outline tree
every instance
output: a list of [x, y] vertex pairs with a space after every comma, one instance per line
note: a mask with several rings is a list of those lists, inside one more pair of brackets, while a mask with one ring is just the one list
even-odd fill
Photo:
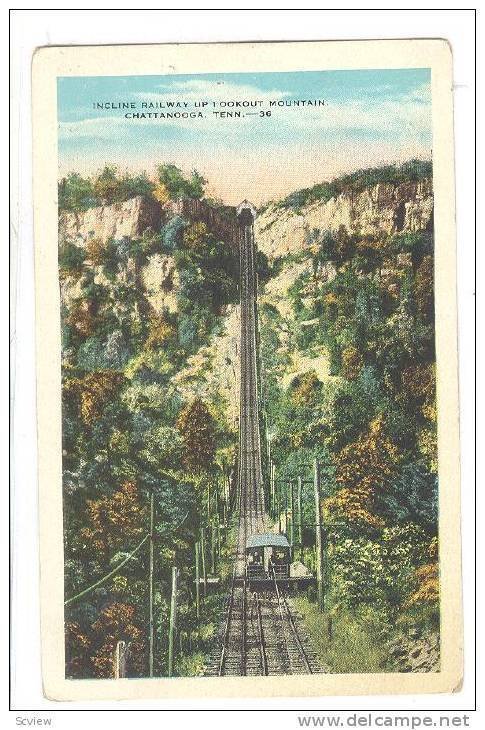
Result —
[[113, 678], [113, 654], [118, 641], [123, 640], [128, 644], [129, 654], [131, 658], [132, 671], [137, 675], [144, 671], [146, 663], [145, 655], [146, 645], [144, 638], [144, 632], [136, 615], [136, 610], [134, 606], [126, 603], [113, 602], [104, 608], [99, 617], [92, 625], [93, 635], [93, 642], [95, 649], [92, 660], [96, 677]]
[[358, 376], [364, 364], [362, 355], [358, 349], [353, 346], [349, 346], [342, 351], [342, 375], [349, 380], [355, 380]]
[[200, 398], [196, 398], [182, 409], [177, 420], [177, 427], [181, 435], [183, 444], [183, 452], [182, 459], [184, 464], [191, 472], [198, 473], [205, 470], [209, 470], [213, 465], [216, 445], [215, 436], [215, 422], [207, 406]]
[[148, 336], [144, 346], [147, 350], [164, 346], [176, 335], [176, 330], [173, 324], [169, 320], [165, 312], [158, 317], [152, 319]]
[[372, 421], [367, 431], [354, 442], [342, 449], [336, 457], [336, 479], [337, 491], [327, 502], [327, 506], [336, 516], [340, 516], [352, 523], [367, 525], [376, 528], [382, 528], [386, 522], [386, 516], [383, 512], [381, 499], [387, 485], [396, 473], [400, 458], [399, 451], [384, 433], [384, 418], [380, 416]]
[[434, 313], [434, 264], [432, 255], [425, 255], [417, 270], [415, 280], [415, 297], [418, 310], [425, 321], [432, 322]]
[[162, 182], [158, 182], [155, 187], [152, 194], [155, 199], [162, 205], [164, 205], [170, 201], [170, 194], [168, 190], [166, 185]]
[[68, 277], [66, 276], [80, 277], [83, 272], [83, 265], [86, 255], [83, 249], [70, 242], [66, 242], [59, 248], [59, 271], [61, 278]]
[[94, 266], [98, 266], [103, 264], [105, 260], [106, 252], [106, 247], [101, 239], [93, 236], [88, 239], [86, 246], [86, 253], [89, 260]]
[[[164, 188], [170, 199], [174, 200], [183, 197], [198, 199], [203, 198], [204, 190], [207, 181], [195, 170], [191, 174], [190, 178], [187, 179], [176, 165], [170, 164], [158, 165], [158, 181]], [[158, 191], [163, 189], [157, 186]]]
[[291, 383], [292, 392], [291, 396], [293, 401], [296, 405], [303, 405], [307, 406], [315, 402], [321, 393], [321, 383], [315, 371], [310, 371], [297, 376]]
[[99, 499], [87, 501], [87, 511], [88, 525], [81, 530], [81, 537], [89, 543], [92, 550], [108, 558], [112, 557], [117, 550], [126, 549], [134, 538], [140, 538], [146, 526], [147, 507], [140, 500], [136, 482], [125, 481], [120, 488], [110, 496], [104, 496]]
[[118, 201], [121, 197], [121, 188], [120, 181], [117, 175], [117, 170], [116, 166], [106, 165], [100, 173], [95, 178], [93, 184], [93, 188], [96, 196], [102, 204], [108, 205]]
[[95, 421], [99, 418], [105, 405], [114, 399], [115, 395], [117, 395], [124, 381], [123, 374], [110, 370], [103, 370], [87, 374], [83, 379], [77, 381], [78, 390], [80, 398], [80, 414], [82, 422], [86, 425], [93, 425]]
[[183, 238], [184, 244], [189, 250], [199, 255], [204, 253], [208, 246], [208, 235], [206, 223], [199, 221], [191, 224], [185, 229]]
[[61, 179], [58, 185], [58, 204], [60, 210], [77, 211], [83, 211], [96, 204], [95, 194], [92, 181], [83, 177], [77, 173], [69, 173], [67, 176]]

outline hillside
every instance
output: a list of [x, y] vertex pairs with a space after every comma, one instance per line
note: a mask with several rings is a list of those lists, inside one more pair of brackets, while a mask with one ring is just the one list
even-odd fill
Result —
[[[171, 565], [179, 565], [182, 584], [188, 586], [186, 615], [180, 619], [180, 631], [191, 636], [190, 647], [174, 670], [179, 674], [197, 673], [203, 670], [203, 659], [217, 625], [222, 598], [217, 594], [205, 600], [203, 621], [195, 621], [191, 592], [194, 546], [204, 527], [210, 535], [218, 523], [222, 502], [227, 511], [227, 492], [235, 459], [238, 408], [237, 339], [239, 256], [233, 244], [234, 212], [195, 198], [170, 199], [162, 188], [159, 201], [153, 194], [131, 195], [125, 200], [104, 199], [104, 204], [79, 203], [79, 196], [59, 213], [59, 261], [61, 300], [63, 405], [63, 469], [65, 544], [65, 589], [68, 600], [107, 573], [138, 543], [146, 529], [151, 490], [155, 490], [156, 529], [166, 536], [157, 540], [155, 552], [157, 674], [166, 672], [168, 615], [166, 608], [170, 595]], [[143, 555], [66, 611], [66, 673], [73, 677], [111, 677], [115, 636], [131, 645], [129, 676], [146, 676], [147, 658], [146, 620], [147, 604], [147, 558]], [[75, 178], [75, 191], [97, 185]]]
[[[315, 615], [313, 592], [297, 600], [330, 671], [436, 671], [439, 665], [439, 613], [433, 267], [433, 195], [430, 163], [411, 163], [361, 172], [293, 194], [260, 210], [254, 229], [259, 252], [259, 328], [263, 412], [279, 481], [302, 477], [310, 484], [313, 458], [322, 461], [325, 487], [321, 506], [326, 538], [328, 580], [325, 619], [335, 632], [330, 645], [320, 615]], [[73, 174], [60, 183], [59, 252], [63, 346], [63, 473], [65, 516], [66, 595], [71, 596], [107, 572], [145, 533], [150, 490], [156, 489], [161, 538], [156, 548], [157, 672], [163, 673], [167, 658], [166, 642], [171, 565], [179, 565], [184, 610], [179, 629], [191, 642], [175, 673], [199, 674], [216, 627], [219, 596], [208, 599], [203, 622], [195, 620], [192, 590], [194, 545], [202, 529], [215, 528], [235, 464], [239, 402], [239, 256], [234, 244], [234, 210], [204, 198], [202, 177], [184, 178], [175, 167], [160, 166], [160, 183], [117, 176], [110, 167], [89, 181]], [[129, 676], [142, 676], [146, 669], [146, 560], [141, 557], [67, 613], [67, 676], [109, 676], [114, 636], [125, 639], [135, 650]], [[315, 518], [313, 492], [306, 487], [303, 496], [305, 560], [312, 568]]]
[[[329, 648], [325, 630], [311, 604], [302, 599], [299, 604], [322, 647], [321, 659], [334, 671], [375, 671], [396, 668], [406, 671], [427, 671], [438, 666], [439, 616], [437, 518], [437, 477], [433, 278], [433, 196], [430, 166], [408, 164], [404, 169], [363, 171], [346, 179], [295, 194], [264, 209], [258, 217], [256, 235], [260, 249], [268, 256], [273, 276], [260, 289], [260, 329], [265, 411], [279, 480], [295, 479], [299, 475], [311, 482], [311, 463], [316, 456], [325, 466], [322, 516], [327, 542], [328, 575], [326, 620], [335, 628], [334, 646]], [[305, 497], [308, 524], [313, 522], [311, 489]], [[373, 649], [372, 634], [380, 636], [380, 650]]]

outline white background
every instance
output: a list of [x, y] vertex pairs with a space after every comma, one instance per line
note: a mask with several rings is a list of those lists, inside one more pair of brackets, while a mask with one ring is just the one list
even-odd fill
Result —
[[[12, 87], [11, 278], [11, 324], [12, 474], [13, 573], [12, 590], [12, 709], [4, 718], [9, 726], [19, 725], [17, 718], [52, 717], [52, 727], [80, 727], [86, 722], [96, 726], [114, 721], [118, 727], [128, 727], [137, 722], [225, 727], [241, 728], [247, 723], [298, 728], [296, 714], [365, 711], [433, 711], [434, 717], [449, 711], [462, 715], [474, 705], [474, 263], [474, 10], [395, 10], [391, 9], [285, 10], [139, 10], [109, 9], [105, 10], [13, 10], [11, 20]], [[251, 40], [314, 40], [413, 37], [440, 37], [450, 40], [454, 58], [454, 79], [458, 249], [458, 273], [464, 605], [465, 617], [465, 677], [462, 691], [455, 695], [255, 700], [214, 700], [90, 703], [54, 703], [42, 696], [39, 637], [35, 392], [33, 264], [31, 170], [30, 63], [35, 46], [46, 45]], [[0, 433], [0, 464], [7, 465], [6, 434]], [[0, 360], [2, 383], [8, 378], [6, 353]], [[5, 278], [0, 289], [4, 314], [7, 310]], [[0, 534], [2, 554], [7, 555], [6, 527]], [[164, 715], [127, 712], [135, 709], [165, 711]], [[480, 727], [480, 721], [472, 712], [471, 727]], [[223, 710], [219, 712], [179, 712], [183, 710]], [[1, 624], [7, 641], [7, 615]], [[272, 712], [242, 713], [249, 710], [272, 710]], [[4, 278], [8, 269], [6, 262], [0, 271]], [[1, 49], [6, 61], [6, 38]], [[1, 689], [8, 687], [6, 673]], [[1, 119], [6, 122], [6, 111], [2, 110]], [[89, 715], [75, 710], [90, 710]], [[112, 715], [111, 710], [126, 710]]]

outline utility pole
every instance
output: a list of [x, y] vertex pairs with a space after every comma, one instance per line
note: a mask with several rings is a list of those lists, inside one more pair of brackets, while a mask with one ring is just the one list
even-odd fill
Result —
[[211, 526], [211, 571], [212, 575], [215, 575], [216, 569], [216, 529], [214, 523]]
[[290, 533], [290, 548], [291, 560], [295, 559], [294, 558], [294, 549], [295, 527], [295, 515], [294, 492], [294, 483], [292, 478], [289, 483], [290, 497], [290, 510], [291, 514]]
[[207, 582], [206, 561], [206, 557], [205, 534], [205, 528], [202, 527], [200, 533], [201, 541], [200, 539], [201, 551], [201, 555], [203, 583], [203, 593], [205, 598], [207, 594]]
[[125, 641], [121, 640], [117, 642], [114, 653], [114, 678], [117, 679], [125, 677], [126, 667], [126, 655], [127, 647]]
[[316, 550], [316, 569], [318, 605], [321, 613], [324, 607], [323, 563], [323, 550], [322, 541], [321, 518], [320, 495], [320, 471], [317, 459], [314, 459], [314, 485], [315, 507]]
[[210, 481], [208, 481], [207, 484], [207, 495], [206, 499], [207, 513], [207, 525], [211, 524], [210, 523], [211, 517], [211, 498]]
[[174, 566], [172, 569], [172, 583], [171, 602], [170, 611], [169, 634], [168, 661], [168, 677], [173, 677], [174, 642], [174, 638], [176, 627], [177, 599], [177, 590], [178, 568]]
[[200, 543], [196, 541], [195, 546], [195, 578], [196, 600], [196, 616], [198, 620], [200, 617], [200, 569], [199, 565], [200, 549]]
[[154, 587], [153, 583], [154, 569], [154, 492], [152, 488], [150, 496], [150, 529], [149, 552], [149, 677], [153, 678], [154, 652]]
[[285, 532], [288, 537], [288, 526], [288, 481], [285, 481], [285, 487], [286, 487], [284, 491], [285, 501]]
[[280, 534], [282, 532], [281, 517], [281, 492], [279, 484], [278, 483], [277, 490], [277, 500], [278, 522], [278, 528]]
[[303, 537], [303, 526], [302, 503], [302, 480], [301, 476], [298, 476], [297, 483], [297, 491], [298, 513], [298, 536], [300, 552], [300, 561], [303, 562], [304, 560]]
[[271, 459], [270, 464], [270, 514], [274, 520], [275, 514], [275, 464]]
[[221, 519], [220, 518], [220, 509], [219, 492], [220, 480], [216, 477], [215, 482], [215, 504], [216, 502], [215, 511], [217, 520]]

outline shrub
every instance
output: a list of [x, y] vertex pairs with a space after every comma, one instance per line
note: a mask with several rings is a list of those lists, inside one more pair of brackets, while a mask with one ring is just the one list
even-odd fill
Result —
[[186, 178], [180, 169], [176, 166], [172, 164], [164, 164], [157, 167], [159, 183], [163, 185], [167, 195], [173, 200], [185, 197], [199, 199], [203, 196], [205, 186], [207, 181], [195, 170], [191, 173], [190, 178]]
[[59, 272], [62, 277], [69, 276], [80, 276], [83, 270], [83, 266], [86, 256], [85, 251], [81, 248], [70, 242], [66, 242], [60, 247], [59, 254]]
[[161, 232], [164, 249], [168, 252], [171, 252], [180, 247], [183, 239], [182, 237], [183, 231], [187, 223], [181, 216], [174, 216], [163, 227]]
[[390, 184], [397, 184], [410, 181], [416, 182], [432, 177], [432, 162], [414, 159], [399, 166], [389, 165], [377, 168], [371, 168], [363, 169], [330, 181], [317, 184], [310, 188], [306, 188], [293, 193], [276, 205], [280, 207], [298, 209], [303, 206], [319, 201], [325, 202], [345, 191], [360, 192], [365, 188], [381, 183]]
[[183, 443], [183, 464], [192, 472], [197, 473], [210, 468], [213, 464], [215, 453], [215, 423], [206, 405], [200, 398], [196, 398], [182, 409], [177, 420], [177, 427], [181, 435]]
[[71, 173], [59, 181], [58, 186], [58, 205], [60, 210], [75, 211], [83, 211], [98, 204], [95, 194], [92, 181], [84, 178], [80, 175], [76, 173]]

